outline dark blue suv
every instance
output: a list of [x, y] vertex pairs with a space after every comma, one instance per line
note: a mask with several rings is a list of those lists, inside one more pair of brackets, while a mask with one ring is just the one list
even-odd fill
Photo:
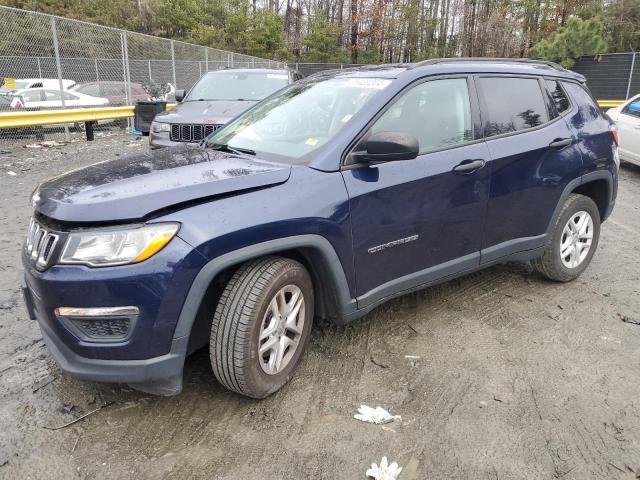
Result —
[[196, 146], [172, 148], [96, 164], [44, 181], [33, 194], [34, 213], [23, 254], [25, 301], [31, 317], [37, 319], [50, 352], [65, 372], [82, 379], [125, 383], [156, 394], [175, 394], [181, 391], [183, 365], [187, 354], [208, 344], [213, 371], [223, 386], [245, 395], [261, 399], [283, 386], [294, 372], [307, 345], [314, 317], [349, 323], [388, 299], [495, 264], [513, 260], [530, 261], [543, 276], [562, 283], [576, 278], [586, 269], [596, 251], [601, 225], [615, 206], [618, 174], [617, 137], [610, 121], [601, 113], [579, 75], [550, 63], [531, 61], [457, 59], [322, 73], [291, 85], [264, 100]]

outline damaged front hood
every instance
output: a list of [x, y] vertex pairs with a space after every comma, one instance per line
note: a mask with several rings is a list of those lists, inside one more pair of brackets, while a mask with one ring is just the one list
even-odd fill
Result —
[[35, 211], [53, 219], [64, 222], [95, 222], [137, 220], [159, 210], [186, 202], [285, 182], [289, 178], [291, 166], [192, 146], [179, 146], [111, 160], [81, 168], [44, 181], [35, 192], [33, 199]]

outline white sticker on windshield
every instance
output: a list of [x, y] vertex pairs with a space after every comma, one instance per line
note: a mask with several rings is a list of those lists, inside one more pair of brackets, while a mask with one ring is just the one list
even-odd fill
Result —
[[380, 90], [384, 88], [390, 84], [391, 80], [384, 79], [368, 78], [353, 78], [348, 80], [345, 84], [346, 87], [352, 87], [374, 89]]
[[267, 74], [267, 78], [276, 79], [286, 79], [288, 78], [286, 74]]

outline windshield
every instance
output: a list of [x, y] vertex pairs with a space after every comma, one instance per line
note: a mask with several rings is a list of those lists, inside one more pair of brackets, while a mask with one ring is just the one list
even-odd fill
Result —
[[344, 125], [377, 93], [390, 84], [391, 80], [372, 78], [335, 78], [327, 80], [310, 80], [294, 84], [249, 110], [208, 139], [207, 145], [214, 148], [229, 147], [240, 150], [252, 151], [263, 158], [294, 163], [304, 163], [303, 157], [331, 140]]
[[216, 100], [246, 100], [259, 101], [288, 84], [288, 73], [244, 72], [224, 71], [206, 75], [199, 80], [186, 97], [185, 101]]

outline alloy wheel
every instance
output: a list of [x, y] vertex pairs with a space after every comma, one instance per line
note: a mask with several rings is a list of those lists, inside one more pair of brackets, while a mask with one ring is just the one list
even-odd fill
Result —
[[282, 371], [289, 363], [294, 355], [302, 337], [305, 315], [305, 303], [304, 296], [300, 288], [294, 285], [286, 285], [277, 292], [271, 300], [263, 318], [258, 339], [258, 352], [259, 362], [264, 372], [270, 375], [274, 375]]
[[567, 268], [573, 269], [579, 266], [587, 256], [591, 247], [593, 236], [593, 220], [590, 214], [585, 211], [580, 211], [573, 214], [564, 227], [560, 241], [560, 254], [563, 265]]

